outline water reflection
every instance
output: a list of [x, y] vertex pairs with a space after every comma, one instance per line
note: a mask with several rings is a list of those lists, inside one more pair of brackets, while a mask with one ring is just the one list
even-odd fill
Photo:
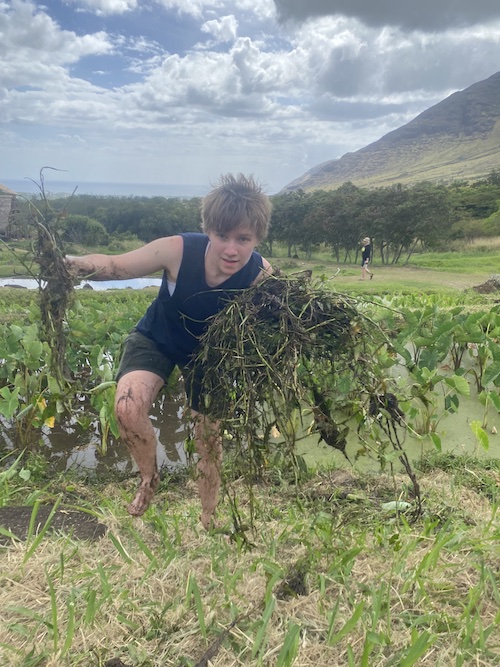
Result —
[[[115, 473], [127, 474], [137, 470], [123, 442], [110, 436], [108, 440], [106, 453], [102, 453], [101, 440], [96, 422], [89, 429], [84, 429], [76, 423], [65, 427], [58, 425], [52, 429], [44, 428], [41, 452], [54, 470], [63, 471], [71, 469], [84, 473], [93, 472], [100, 477]], [[152, 408], [151, 417], [157, 437], [157, 457], [159, 467], [170, 470], [185, 466], [187, 462], [184, 447], [184, 441], [188, 434], [182, 418], [184, 404], [182, 395], [175, 396], [162, 394]], [[13, 445], [7, 430], [3, 430], [2, 434], [5, 445], [9, 450]]]

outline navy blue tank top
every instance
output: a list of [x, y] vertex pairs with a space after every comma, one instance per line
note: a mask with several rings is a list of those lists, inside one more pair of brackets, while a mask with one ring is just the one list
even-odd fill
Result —
[[371, 258], [371, 244], [367, 244], [362, 247], [362, 259], [361, 264], [363, 265], [367, 259], [370, 260]]
[[158, 295], [137, 325], [136, 330], [151, 339], [162, 353], [178, 365], [185, 366], [198, 345], [199, 339], [209, 325], [209, 319], [222, 309], [232, 297], [236, 296], [236, 291], [250, 286], [263, 268], [263, 261], [261, 255], [254, 251], [246, 265], [220, 285], [216, 287], [209, 287], [205, 280], [205, 255], [209, 239], [207, 235], [200, 233], [183, 233], [183, 254], [174, 292], [171, 296], [168, 289], [166, 272], [164, 272]]

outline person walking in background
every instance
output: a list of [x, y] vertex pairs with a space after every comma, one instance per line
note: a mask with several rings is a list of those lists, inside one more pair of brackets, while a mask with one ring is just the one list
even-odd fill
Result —
[[370, 271], [369, 266], [371, 261], [372, 251], [371, 240], [369, 237], [365, 237], [362, 242], [362, 252], [361, 267], [362, 265], [361, 274], [362, 280], [364, 280], [367, 274], [370, 276], [370, 280], [373, 279], [373, 272]]
[[270, 263], [254, 250], [267, 235], [271, 214], [270, 200], [253, 178], [240, 174], [236, 177], [230, 174], [222, 177], [214, 189], [203, 199], [201, 209], [202, 233], [185, 233], [157, 239], [137, 250], [114, 256], [95, 254], [80, 257], [66, 256], [68, 269], [76, 276], [92, 276], [92, 280], [127, 279], [148, 276], [162, 269], [163, 277], [158, 295], [126, 339], [117, 375], [115, 411], [120, 433], [138, 467], [141, 479], [136, 495], [126, 510], [133, 516], [141, 516], [149, 507], [159, 482], [156, 453], [157, 438], [149, 416], [151, 407], [162, 387], [177, 365], [181, 370], [193, 421], [197, 456], [197, 483], [202, 509], [200, 520], [208, 530], [213, 524], [221, 481], [222, 446], [219, 423], [203, 415], [202, 369], [194, 364], [200, 337], [206, 330], [213, 315], [220, 311], [241, 290], [256, 284], [273, 272]]

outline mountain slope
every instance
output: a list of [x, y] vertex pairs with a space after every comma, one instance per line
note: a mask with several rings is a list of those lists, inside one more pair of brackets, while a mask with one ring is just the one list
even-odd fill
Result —
[[377, 187], [400, 183], [413, 183], [424, 180], [436, 182], [450, 182], [457, 179], [476, 179], [485, 176], [500, 165], [500, 71], [490, 77], [454, 94], [423, 112], [407, 124], [385, 135], [377, 141], [353, 153], [347, 153], [339, 159], [328, 161], [316, 166], [283, 188], [282, 192], [300, 189], [334, 189], [348, 180], [361, 187]]

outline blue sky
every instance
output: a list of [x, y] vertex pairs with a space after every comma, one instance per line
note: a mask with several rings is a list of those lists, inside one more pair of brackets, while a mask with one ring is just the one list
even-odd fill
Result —
[[50, 0], [39, 2], [0, 0], [0, 181], [37, 177], [41, 166], [58, 168], [57, 178], [83, 190], [85, 182], [164, 183], [199, 187], [201, 195], [220, 174], [231, 172], [253, 174], [273, 194], [312, 167], [373, 142], [447, 96], [500, 71], [500, 3], [496, 0], [418, 0], [227, 0]]

